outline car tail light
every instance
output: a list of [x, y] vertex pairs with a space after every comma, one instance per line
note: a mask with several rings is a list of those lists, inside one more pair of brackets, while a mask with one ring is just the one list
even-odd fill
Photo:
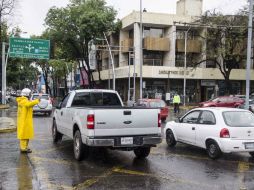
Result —
[[227, 128], [223, 128], [220, 132], [220, 138], [230, 138], [230, 134], [228, 129]]
[[89, 114], [87, 117], [87, 129], [94, 129], [94, 114]]
[[159, 112], [158, 117], [158, 127], [161, 127], [161, 116]]

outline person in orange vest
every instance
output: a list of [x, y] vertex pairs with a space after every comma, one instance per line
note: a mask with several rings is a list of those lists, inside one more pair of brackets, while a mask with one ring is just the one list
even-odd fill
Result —
[[21, 92], [21, 97], [17, 97], [16, 100], [18, 105], [17, 118], [17, 138], [20, 139], [20, 152], [23, 153], [31, 153], [32, 151], [28, 147], [29, 140], [33, 138], [34, 137], [33, 120], [33, 106], [34, 106], [40, 102], [40, 99], [35, 99], [37, 100], [30, 101], [29, 98], [31, 94], [31, 90], [27, 88], [24, 88]]

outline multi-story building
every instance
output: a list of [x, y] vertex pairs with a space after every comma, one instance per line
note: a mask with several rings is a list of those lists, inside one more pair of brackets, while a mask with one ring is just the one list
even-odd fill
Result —
[[[216, 66], [208, 62], [204, 62], [193, 68], [189, 61], [191, 59], [196, 61], [205, 60], [206, 41], [201, 36], [207, 30], [203, 27], [195, 27], [179, 23], [191, 23], [201, 16], [202, 12], [202, 0], [179, 0], [177, 3], [177, 9], [176, 14], [168, 14], [154, 13], [147, 11], [142, 13], [142, 23], [143, 29], [142, 38], [143, 56], [142, 68], [143, 90], [143, 97], [161, 97], [165, 99], [167, 93], [173, 93], [176, 91], [183, 96], [184, 92], [184, 77], [186, 80], [186, 102], [201, 101], [208, 99], [213, 95], [222, 95], [224, 91], [224, 77]], [[122, 28], [119, 34], [111, 36], [109, 40], [113, 50], [113, 56], [115, 71], [116, 90], [120, 93], [126, 102], [128, 98], [128, 91], [130, 91], [130, 96], [133, 96], [132, 89], [135, 86], [135, 99], [139, 99], [140, 85], [140, 49], [140, 12], [134, 11], [122, 19]], [[245, 92], [245, 71], [244, 66], [240, 68], [232, 70], [230, 77], [235, 94]], [[104, 52], [101, 57], [100, 78], [107, 84], [110, 78], [112, 87], [112, 78], [111, 60], [108, 52]], [[99, 76], [98, 72], [94, 72], [94, 80], [98, 80]], [[187, 34], [187, 45], [185, 50], [185, 34]], [[251, 79], [254, 80], [253, 65], [252, 67]], [[254, 90], [254, 83], [251, 81], [251, 89]], [[129, 89], [129, 74], [131, 80]], [[135, 75], [135, 85], [132, 82]], [[185, 63], [185, 52], [187, 58]]]

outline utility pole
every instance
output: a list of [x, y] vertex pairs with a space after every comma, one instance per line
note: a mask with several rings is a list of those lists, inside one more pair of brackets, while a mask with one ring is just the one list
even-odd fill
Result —
[[143, 44], [142, 46], [143, 40], [143, 31], [142, 16], [142, 0], [140, 0], [140, 99], [144, 98], [143, 97], [142, 93], [143, 87], [142, 73], [143, 59]]
[[186, 103], [186, 76], [187, 62], [187, 41], [188, 33], [191, 27], [190, 25], [187, 31], [185, 31], [185, 47], [184, 62], [184, 87], [183, 92], [184, 100], [183, 104], [185, 107]]
[[252, 31], [253, 13], [253, 0], [249, 0], [249, 13], [248, 30], [248, 38], [247, 51], [247, 55], [246, 72], [246, 94], [245, 105], [245, 109], [249, 109], [249, 102], [250, 84], [250, 71], [251, 59], [251, 55], [252, 37]]
[[6, 69], [5, 54], [5, 47], [6, 43], [4, 41], [2, 44], [2, 104], [6, 104]]
[[113, 74], [112, 72], [113, 76], [113, 90], [115, 90], [115, 75], [114, 60], [112, 54], [111, 48], [108, 41], [105, 33], [103, 32], [105, 40], [107, 44], [109, 51], [111, 60], [112, 70]]

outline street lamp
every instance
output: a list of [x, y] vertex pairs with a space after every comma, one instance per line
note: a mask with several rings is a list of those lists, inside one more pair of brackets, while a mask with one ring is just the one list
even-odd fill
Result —
[[105, 40], [107, 44], [109, 50], [111, 61], [112, 68], [113, 78], [113, 90], [115, 90], [115, 75], [114, 60], [112, 54], [111, 46], [110, 46], [105, 33], [103, 31], [104, 39], [96, 38], [96, 40]]

